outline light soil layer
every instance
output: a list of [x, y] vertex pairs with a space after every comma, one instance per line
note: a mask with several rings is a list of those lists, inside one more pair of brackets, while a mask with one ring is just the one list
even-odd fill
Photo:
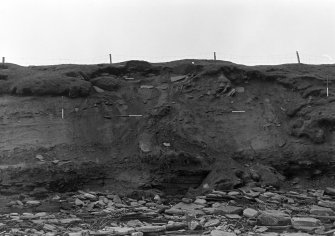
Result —
[[[1, 194], [14, 194], [42, 187], [55, 192], [74, 191], [80, 189], [132, 192], [162, 191], [168, 194], [179, 194], [197, 192], [210, 189], [223, 190], [236, 188], [248, 184], [266, 184], [287, 187], [293, 182], [303, 185], [321, 185], [334, 181], [334, 146], [335, 104], [334, 91], [335, 65], [314, 66], [301, 64], [249, 67], [221, 61], [182, 60], [168, 63], [152, 64], [140, 61], [134, 61], [113, 65], [67, 65], [32, 67], [24, 67], [8, 64], [6, 69], [0, 69], [1, 96], [0, 101], [0, 152]], [[326, 92], [326, 82], [329, 78], [329, 97]], [[142, 115], [132, 117], [126, 115]]]

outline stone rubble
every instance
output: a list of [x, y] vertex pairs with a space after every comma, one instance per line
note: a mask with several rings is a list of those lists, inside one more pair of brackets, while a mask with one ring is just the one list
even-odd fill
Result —
[[[334, 188], [328, 188], [324, 191], [320, 190], [310, 189], [299, 192], [289, 191], [279, 191], [270, 186], [264, 187], [245, 187], [231, 191], [212, 191], [202, 196], [192, 197], [170, 197], [158, 194], [151, 198], [145, 197], [138, 199], [108, 193], [79, 191], [77, 192], [54, 195], [42, 200], [37, 200], [30, 196], [18, 196], [18, 200], [10, 200], [7, 205], [10, 213], [0, 215], [0, 235], [67, 235], [71, 236], [102, 235], [121, 235], [142, 236], [165, 235], [198, 235], [221, 236], [249, 235], [260, 236], [280, 236], [335, 235], [335, 201]], [[60, 209], [52, 211], [40, 211], [45, 206], [58, 205]]]

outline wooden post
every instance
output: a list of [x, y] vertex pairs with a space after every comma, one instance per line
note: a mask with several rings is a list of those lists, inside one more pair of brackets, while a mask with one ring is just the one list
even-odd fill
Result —
[[112, 64], [112, 56], [113, 55], [109, 54], [110, 64]]
[[216, 52], [214, 52], [214, 61], [216, 61]]
[[300, 60], [299, 52], [297, 50], [296, 52], [297, 58], [299, 65], [301, 63]]
[[2, 67], [5, 68], [5, 57], [2, 57]]

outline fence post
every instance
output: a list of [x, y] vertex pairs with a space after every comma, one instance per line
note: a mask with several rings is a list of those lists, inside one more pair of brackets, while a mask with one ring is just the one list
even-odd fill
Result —
[[216, 61], [216, 52], [214, 52], [214, 61]]
[[297, 58], [299, 65], [301, 63], [300, 60], [299, 52], [297, 50], [296, 52]]
[[112, 54], [109, 54], [110, 64], [112, 64]]

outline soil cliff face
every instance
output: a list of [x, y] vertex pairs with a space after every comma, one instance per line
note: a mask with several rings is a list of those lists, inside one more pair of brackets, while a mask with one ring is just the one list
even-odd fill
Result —
[[[0, 70], [1, 96], [0, 101], [1, 133], [0, 146], [1, 192], [9, 194], [21, 191], [31, 191], [43, 186], [51, 191], [72, 191], [80, 188], [96, 190], [105, 189], [112, 191], [145, 191], [154, 189], [171, 194], [205, 190], [209, 188], [229, 189], [251, 183], [279, 185], [290, 181], [304, 183], [306, 179], [321, 185], [325, 179], [333, 180], [335, 169], [334, 149], [335, 105], [334, 91], [335, 65], [316, 66], [299, 64], [249, 67], [221, 61], [182, 60], [173, 62], [152, 64], [141, 61], [131, 61], [114, 65], [68, 65], [25, 67], [10, 64]], [[329, 92], [327, 97], [326, 82], [328, 78]]]

